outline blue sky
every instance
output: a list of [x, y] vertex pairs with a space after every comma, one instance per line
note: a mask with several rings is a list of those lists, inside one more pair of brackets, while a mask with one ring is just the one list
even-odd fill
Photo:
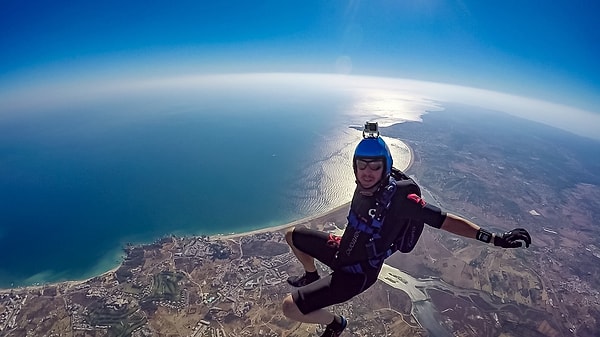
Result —
[[584, 108], [600, 114], [600, 26], [596, 17], [600, 10], [600, 2], [594, 0], [522, 1], [365, 0], [361, 1], [201, 1], [38, 1], [0, 0], [0, 88], [61, 79], [75, 79], [85, 76], [125, 76], [130, 73], [160, 76], [167, 73], [298, 72], [321, 73], [349, 72], [353, 74], [408, 78], [465, 85], [534, 97]]

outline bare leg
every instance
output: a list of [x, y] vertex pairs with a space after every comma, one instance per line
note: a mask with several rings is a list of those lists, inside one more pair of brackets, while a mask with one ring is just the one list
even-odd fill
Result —
[[313, 257], [301, 251], [295, 247], [292, 241], [292, 234], [294, 229], [291, 229], [286, 232], [285, 237], [288, 244], [291, 247], [292, 251], [307, 272], [312, 272], [316, 271], [316, 268]]
[[300, 322], [306, 323], [321, 324], [326, 325], [330, 323], [334, 320], [335, 315], [332, 313], [324, 309], [319, 309], [315, 311], [311, 312], [307, 314], [303, 314], [298, 308], [296, 304], [295, 304], [291, 295], [287, 295], [282, 304], [282, 308], [284, 315], [290, 319]]

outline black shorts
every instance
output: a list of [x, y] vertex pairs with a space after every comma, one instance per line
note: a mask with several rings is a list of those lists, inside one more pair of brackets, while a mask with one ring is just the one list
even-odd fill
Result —
[[332, 273], [306, 286], [295, 289], [292, 293], [294, 302], [302, 313], [307, 314], [313, 311], [349, 300], [369, 288], [377, 279], [379, 270], [375, 269], [366, 274], [352, 274], [335, 269], [335, 256], [338, 250], [339, 242], [339, 238], [328, 233], [310, 229], [303, 227], [296, 227], [293, 232], [292, 237], [293, 244], [296, 248], [318, 260], [333, 269]]

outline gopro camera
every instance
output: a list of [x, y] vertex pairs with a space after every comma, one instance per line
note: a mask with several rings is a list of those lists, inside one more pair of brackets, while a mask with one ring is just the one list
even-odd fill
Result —
[[364, 126], [363, 133], [363, 138], [377, 138], [379, 137], [378, 124], [377, 122], [366, 122]]

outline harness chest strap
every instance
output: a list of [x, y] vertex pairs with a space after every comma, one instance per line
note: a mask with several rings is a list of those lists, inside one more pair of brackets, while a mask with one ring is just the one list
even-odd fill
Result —
[[[348, 225], [358, 231], [363, 232], [371, 236], [365, 248], [368, 256], [367, 262], [369, 266], [375, 268], [379, 266], [381, 262], [391, 255], [397, 250], [394, 244], [386, 250], [382, 252], [377, 251], [376, 241], [381, 238], [380, 232], [387, 212], [390, 208], [392, 199], [396, 191], [396, 180], [391, 176], [388, 184], [383, 190], [376, 202], [376, 211], [370, 223], [361, 220], [355, 212], [351, 210], [348, 219]], [[367, 267], [364, 262], [341, 267], [342, 270], [351, 273], [364, 273], [363, 265]]]

